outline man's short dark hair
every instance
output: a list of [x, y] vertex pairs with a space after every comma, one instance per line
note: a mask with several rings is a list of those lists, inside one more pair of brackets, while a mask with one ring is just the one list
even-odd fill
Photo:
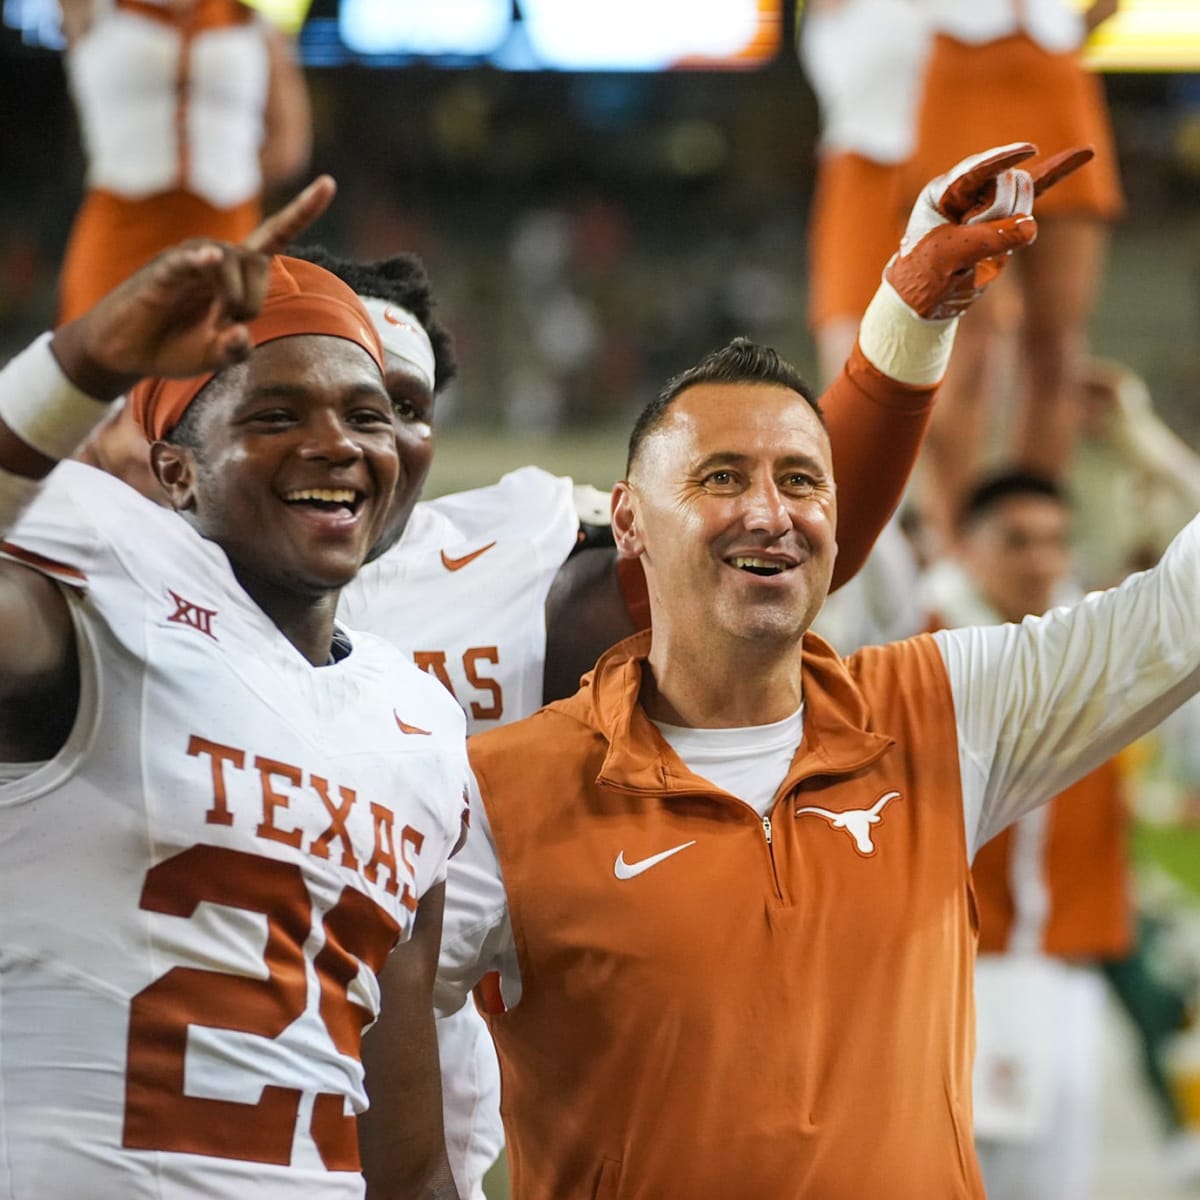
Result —
[[960, 506], [958, 517], [958, 528], [965, 531], [1008, 498], [1019, 496], [1034, 496], [1049, 500], [1069, 509], [1070, 502], [1064, 490], [1052, 478], [1033, 472], [1016, 469], [1007, 469], [986, 477], [969, 492]]
[[796, 367], [779, 355], [773, 348], [756, 343], [745, 337], [737, 337], [721, 349], [711, 352], [695, 365], [670, 379], [655, 398], [649, 402], [636, 419], [629, 441], [626, 468], [628, 474], [647, 436], [659, 426], [676, 398], [687, 389], [704, 383], [754, 383], [779, 385], [794, 391], [806, 401], [824, 425], [824, 415], [810, 387]]
[[435, 362], [435, 392], [439, 392], [455, 378], [458, 368], [452, 336], [435, 314], [436, 302], [433, 297], [431, 284], [422, 261], [414, 254], [406, 253], [368, 263], [361, 263], [335, 256], [322, 246], [315, 245], [288, 249], [289, 254], [313, 263], [334, 274], [360, 295], [379, 299], [405, 308], [417, 318], [430, 338]]

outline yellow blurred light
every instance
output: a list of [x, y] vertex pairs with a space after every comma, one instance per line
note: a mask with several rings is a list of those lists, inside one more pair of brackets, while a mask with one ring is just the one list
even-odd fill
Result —
[[[1084, 61], [1092, 69], [1098, 71], [1200, 71], [1200, 0], [1121, 0], [1119, 12], [1101, 25], [1085, 46]], [[1082, 13], [1090, 6], [1091, 0], [1069, 0]], [[803, 0], [796, 0], [797, 16], [803, 11]]]
[[[1085, 48], [1084, 60], [1091, 69], [1101, 71], [1184, 71], [1200, 69], [1200, 4], [1195, 0], [1122, 0], [1119, 12], [1099, 27]], [[1088, 7], [1088, 0], [1071, 0], [1082, 11]]]
[[243, 0], [243, 3], [259, 12], [278, 28], [288, 34], [294, 35], [300, 30], [311, 6], [312, 0]]

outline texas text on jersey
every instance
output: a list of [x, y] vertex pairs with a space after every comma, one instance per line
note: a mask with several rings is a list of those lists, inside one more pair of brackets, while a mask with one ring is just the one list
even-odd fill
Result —
[[77, 721], [60, 753], [0, 787], [6, 834], [0, 838], [0, 1094], [20, 1101], [0, 1107], [0, 1193], [13, 1196], [245, 1200], [362, 1198], [354, 1115], [366, 1107], [359, 1047], [362, 1029], [379, 1014], [377, 972], [395, 942], [407, 938], [420, 897], [445, 877], [446, 861], [460, 834], [466, 769], [463, 715], [439, 687], [388, 646], [369, 636], [339, 631], [340, 661], [312, 667], [239, 586], [221, 549], [109, 476], [66, 462], [9, 537], [6, 553], [68, 583], [80, 658], [81, 696]]

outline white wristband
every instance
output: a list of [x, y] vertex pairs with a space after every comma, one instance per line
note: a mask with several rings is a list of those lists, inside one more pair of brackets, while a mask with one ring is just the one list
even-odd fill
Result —
[[924, 319], [908, 306], [888, 281], [884, 279], [863, 316], [859, 332], [859, 346], [865, 356], [882, 374], [909, 386], [928, 387], [939, 383], [944, 376], [953, 346], [958, 317], [938, 320]]
[[57, 460], [69, 456], [111, 411], [111, 404], [93, 399], [78, 388], [65, 375], [50, 348], [51, 333], [45, 333], [6, 365], [0, 375], [0, 418], [25, 443], [47, 457]]

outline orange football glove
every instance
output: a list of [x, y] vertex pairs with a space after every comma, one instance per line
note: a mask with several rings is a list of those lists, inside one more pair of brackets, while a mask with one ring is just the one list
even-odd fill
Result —
[[886, 267], [883, 275], [901, 298], [920, 318], [937, 320], [955, 317], [965, 311], [997, 275], [1014, 248], [1033, 242], [1038, 231], [1033, 215], [1034, 199], [1094, 156], [1092, 147], [1078, 147], [1053, 156], [1027, 171], [1019, 166], [1038, 152], [1031, 143], [1013, 143], [969, 157], [925, 186], [913, 208], [899, 250]]

